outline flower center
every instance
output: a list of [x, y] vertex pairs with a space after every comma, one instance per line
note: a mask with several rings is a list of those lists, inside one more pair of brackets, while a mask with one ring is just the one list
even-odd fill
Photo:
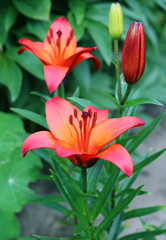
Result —
[[[88, 148], [90, 137], [91, 132], [94, 127], [96, 124], [97, 116], [97, 112], [94, 113], [92, 117], [92, 110], [90, 109], [89, 108], [88, 112], [84, 111], [82, 112], [81, 119], [78, 118], [78, 116], [77, 109], [74, 109], [74, 113], [69, 116], [69, 124], [73, 126], [75, 133], [76, 131], [78, 147], [80, 151], [88, 152]], [[74, 117], [77, 120], [78, 124], [74, 121]]]
[[54, 33], [52, 28], [50, 28], [47, 36], [47, 40], [49, 44], [50, 44], [55, 56], [55, 57], [57, 60], [59, 62], [63, 60], [64, 60], [65, 54], [67, 47], [69, 47], [74, 35], [74, 31], [73, 29], [71, 30], [69, 35], [67, 39], [65, 44], [62, 45], [62, 38], [61, 40], [62, 35], [62, 31], [60, 29], [56, 32], [57, 36], [56, 43], [55, 41], [53, 37], [54, 37]]

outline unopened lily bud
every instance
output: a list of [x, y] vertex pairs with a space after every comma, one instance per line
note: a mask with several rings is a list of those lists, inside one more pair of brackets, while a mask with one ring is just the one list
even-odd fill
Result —
[[144, 71], [145, 65], [145, 36], [143, 24], [140, 22], [133, 22], [130, 27], [127, 34], [124, 45], [123, 49], [122, 54], [121, 64], [124, 77], [127, 83], [130, 84], [136, 83], [141, 77]]
[[113, 39], [117, 39], [122, 35], [123, 31], [123, 16], [122, 9], [119, 3], [112, 3], [110, 8], [109, 19], [109, 31], [110, 35]]

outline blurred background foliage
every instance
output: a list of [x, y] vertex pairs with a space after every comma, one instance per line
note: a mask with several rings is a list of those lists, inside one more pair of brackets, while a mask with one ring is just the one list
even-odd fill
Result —
[[[116, 80], [112, 42], [108, 32], [108, 18], [110, 5], [112, 1], [91, 0], [6, 0], [0, 0], [0, 109], [1, 113], [0, 118], [1, 122], [0, 129], [1, 134], [0, 139], [0, 191], [5, 193], [0, 200], [0, 221], [3, 221], [3, 228], [0, 224], [0, 239], [14, 239], [18, 237], [20, 230], [15, 217], [14, 213], [20, 211], [33, 193], [27, 186], [29, 182], [35, 181], [37, 174], [40, 170], [41, 166], [39, 158], [30, 153], [27, 160], [21, 158], [21, 148], [22, 142], [16, 133], [26, 134], [23, 125], [23, 119], [28, 132], [33, 132], [40, 128], [31, 122], [14, 115], [10, 109], [11, 107], [29, 110], [44, 115], [44, 104], [34, 92], [38, 92], [45, 95], [49, 95], [44, 78], [42, 63], [33, 55], [26, 51], [20, 55], [16, 54], [19, 47], [18, 40], [23, 37], [36, 41], [43, 41], [48, 30], [52, 22], [60, 16], [66, 16], [74, 30], [79, 46], [87, 47], [98, 46], [98, 49], [92, 53], [101, 60], [101, 68], [96, 72], [90, 60], [87, 60], [78, 65], [67, 77], [64, 81], [65, 93], [67, 97], [78, 97], [87, 99], [91, 101], [101, 108], [108, 108], [116, 111], [117, 105], [104, 93], [110, 93], [114, 95], [114, 91]], [[166, 8], [166, 0], [153, 0], [149, 1], [139, 0], [120, 0], [124, 16], [124, 32], [120, 40], [119, 49], [120, 47], [119, 59], [120, 59], [125, 36], [132, 21], [141, 21], [144, 25], [146, 37], [146, 64], [145, 71], [141, 79], [133, 88], [140, 89], [139, 94], [143, 96], [153, 97], [163, 103], [166, 102], [165, 92], [166, 86], [166, 69], [165, 65], [166, 45], [166, 16], [165, 12]], [[3, 231], [10, 223], [10, 231]], [[15, 199], [14, 201], [6, 202], [6, 199]], [[143, 111], [143, 107], [139, 110]], [[17, 182], [16, 186], [13, 182]]]

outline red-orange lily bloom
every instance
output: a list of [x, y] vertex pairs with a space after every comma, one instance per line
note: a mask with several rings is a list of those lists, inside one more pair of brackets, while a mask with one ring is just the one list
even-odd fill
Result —
[[44, 72], [47, 86], [50, 92], [51, 93], [55, 91], [64, 78], [74, 67], [85, 59], [92, 58], [97, 70], [100, 66], [100, 61], [90, 53], [98, 47], [89, 48], [77, 47], [77, 44], [74, 32], [66, 18], [60, 17], [54, 21], [49, 30], [44, 41], [45, 42], [32, 42], [31, 40], [23, 38], [19, 40], [19, 43], [25, 47], [18, 50], [19, 54], [26, 50], [34, 54], [44, 65]]
[[108, 119], [108, 110], [99, 110], [92, 106], [87, 106], [82, 112], [66, 100], [59, 97], [54, 97], [46, 102], [46, 118], [50, 131], [43, 131], [37, 132], [29, 136], [24, 142], [22, 148], [22, 153], [24, 157], [28, 151], [38, 148], [49, 148], [54, 150], [59, 157], [66, 157], [72, 161], [75, 165], [87, 168], [93, 166], [96, 162], [98, 158], [101, 158], [110, 162], [111, 162], [121, 169], [127, 176], [132, 176], [133, 166], [131, 158], [129, 154], [125, 148], [119, 144], [114, 144], [106, 146], [111, 142], [129, 129], [133, 127], [139, 126], [144, 124], [144, 121], [136, 117], [126, 116], [125, 117]]

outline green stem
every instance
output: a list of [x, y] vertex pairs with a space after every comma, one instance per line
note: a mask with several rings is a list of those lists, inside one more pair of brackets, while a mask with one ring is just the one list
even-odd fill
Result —
[[[89, 230], [90, 239], [93, 240], [95, 240], [94, 235], [93, 229], [93, 225], [91, 220], [89, 212], [88, 203], [87, 196], [84, 196], [84, 202], [86, 214], [88, 220]], [[86, 168], [82, 167], [81, 170], [82, 168], [82, 175], [83, 191], [85, 193], [87, 193], [87, 175]]]
[[115, 57], [116, 69], [117, 80], [118, 86], [118, 90], [120, 105], [122, 101], [122, 93], [121, 89], [120, 74], [119, 65], [118, 50], [118, 39], [114, 39], [114, 53]]
[[58, 88], [58, 96], [62, 98], [65, 98], [64, 85], [62, 81], [60, 85]]
[[128, 84], [126, 92], [124, 97], [121, 103], [119, 114], [121, 118], [123, 111], [123, 107], [122, 106], [124, 105], [127, 100], [132, 88], [132, 84]]

